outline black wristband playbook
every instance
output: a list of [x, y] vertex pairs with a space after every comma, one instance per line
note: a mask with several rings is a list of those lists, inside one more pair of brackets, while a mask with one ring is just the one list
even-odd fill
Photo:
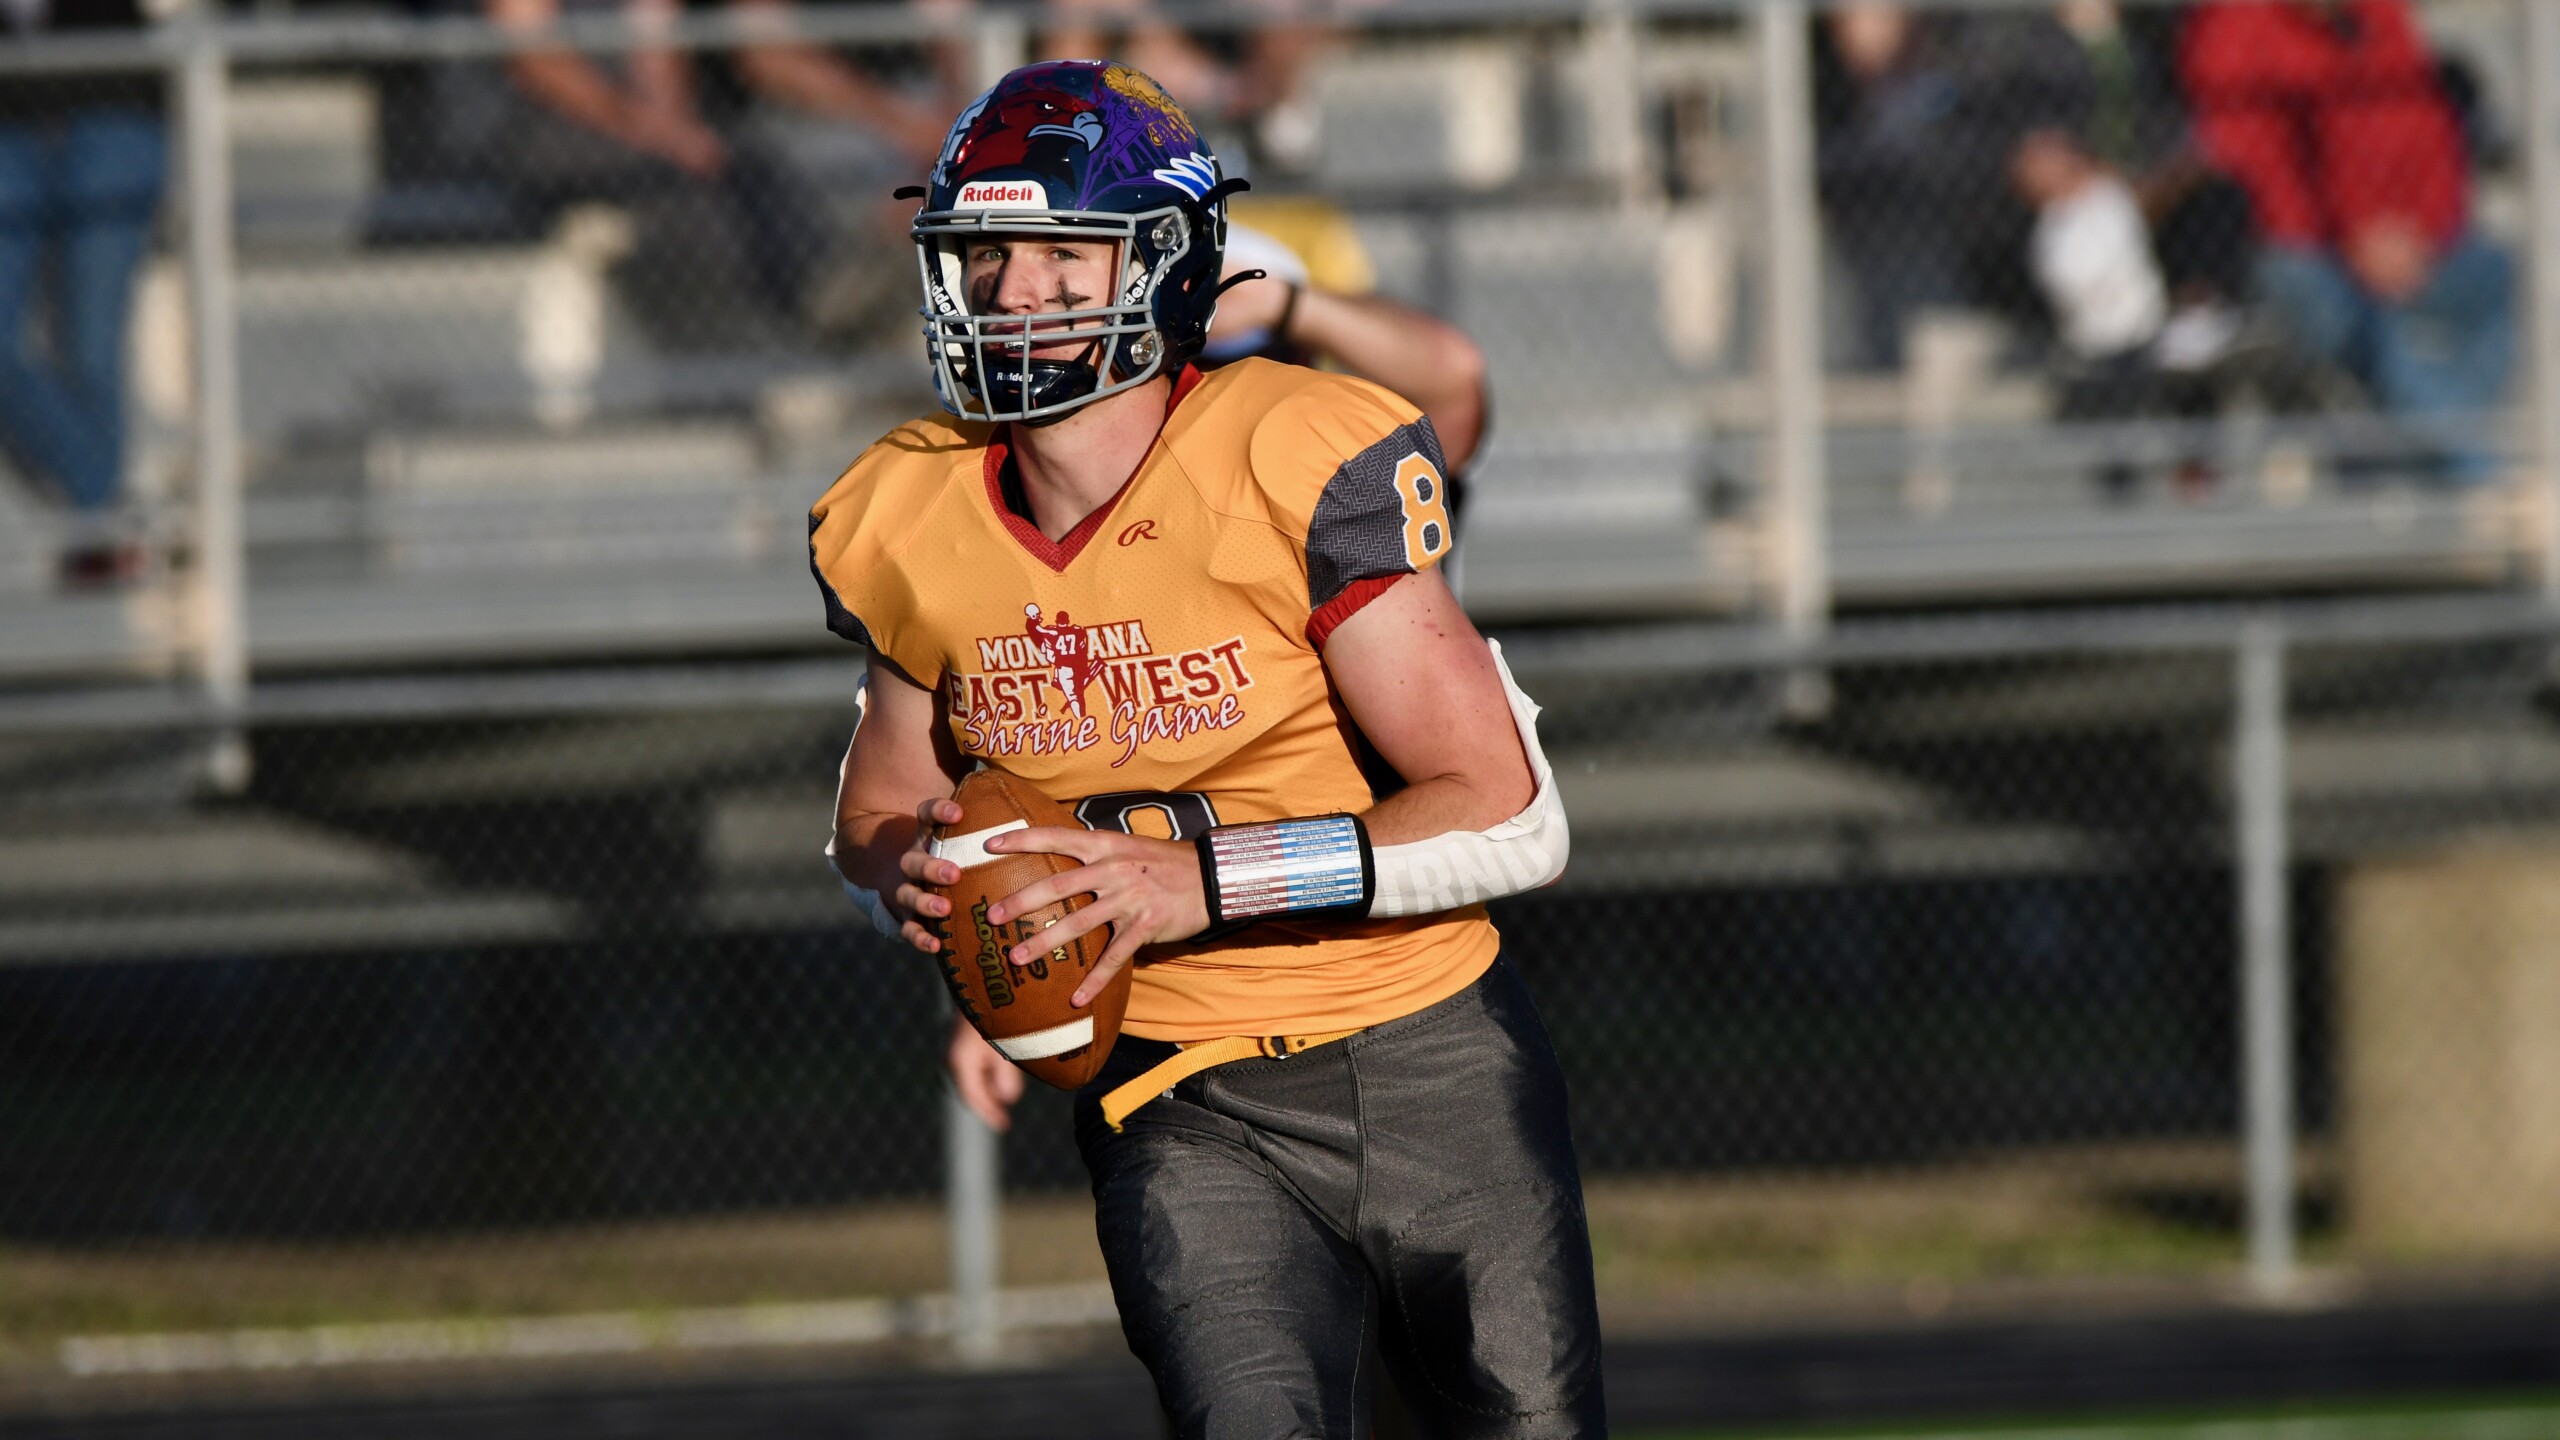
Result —
[[1375, 864], [1370, 841], [1359, 817], [1343, 814], [1215, 827], [1196, 839], [1210, 926], [1194, 939], [1214, 939], [1274, 917], [1345, 918], [1365, 916], [1375, 893]]

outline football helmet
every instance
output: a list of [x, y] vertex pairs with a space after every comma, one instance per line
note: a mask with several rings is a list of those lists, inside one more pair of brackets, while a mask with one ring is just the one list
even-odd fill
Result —
[[[956, 416], [981, 421], [1043, 421], [1176, 370], [1201, 350], [1214, 308], [1225, 238], [1225, 196], [1243, 183], [1227, 180], [1181, 108], [1153, 80], [1124, 64], [1058, 60], [1016, 69], [963, 111], [949, 133], [911, 228], [921, 272], [925, 342], [941, 400]], [[1028, 317], [973, 314], [965, 273], [965, 246], [976, 236], [1046, 231], [1053, 227], [1070, 239], [1117, 242], [1118, 289], [1104, 304]], [[1030, 322], [1036, 317], [1051, 348], [1063, 337], [1088, 342], [1073, 358], [1034, 358]]]

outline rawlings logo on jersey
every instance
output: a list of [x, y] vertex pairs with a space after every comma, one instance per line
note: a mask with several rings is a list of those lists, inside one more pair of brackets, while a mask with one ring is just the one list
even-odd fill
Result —
[[1038, 604], [1027, 604], [1021, 632], [975, 639], [976, 670], [955, 666], [948, 681], [949, 707], [967, 753], [990, 756], [1081, 751], [1108, 744], [1117, 750], [1112, 767], [1124, 765], [1145, 745], [1233, 727], [1245, 718], [1241, 692], [1253, 686], [1241, 634], [1215, 645], [1159, 654], [1139, 619], [1080, 625], [1065, 611], [1046, 617]]

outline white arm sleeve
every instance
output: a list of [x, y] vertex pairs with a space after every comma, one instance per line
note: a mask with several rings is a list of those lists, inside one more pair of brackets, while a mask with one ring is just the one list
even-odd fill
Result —
[[[897, 939], [903, 934], [901, 922], [888, 908], [879, 894], [843, 878], [841, 871], [835, 871], [849, 900], [866, 909], [873, 927], [884, 936]], [[856, 734], [868, 711], [867, 673], [857, 678], [855, 696], [857, 718], [854, 730]], [[832, 831], [822, 854], [828, 858], [830, 869], [834, 870], [835, 839]]]
[[1544, 886], [1562, 875], [1569, 853], [1569, 831], [1551, 768], [1542, 751], [1534, 725], [1540, 709], [1516, 684], [1496, 642], [1488, 639], [1536, 789], [1528, 806], [1520, 813], [1481, 832], [1451, 831], [1428, 839], [1373, 849], [1375, 884], [1369, 915], [1378, 918], [1440, 912]]

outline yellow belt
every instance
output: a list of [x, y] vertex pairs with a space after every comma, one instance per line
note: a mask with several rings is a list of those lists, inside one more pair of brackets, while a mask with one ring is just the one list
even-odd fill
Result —
[[1197, 1042], [1179, 1042], [1179, 1052], [1104, 1095], [1101, 1103], [1103, 1115], [1115, 1134], [1121, 1131], [1126, 1118], [1151, 1100], [1169, 1092], [1178, 1082], [1223, 1063], [1258, 1056], [1281, 1059], [1359, 1034], [1366, 1026], [1330, 1032], [1297, 1036], [1233, 1037]]

